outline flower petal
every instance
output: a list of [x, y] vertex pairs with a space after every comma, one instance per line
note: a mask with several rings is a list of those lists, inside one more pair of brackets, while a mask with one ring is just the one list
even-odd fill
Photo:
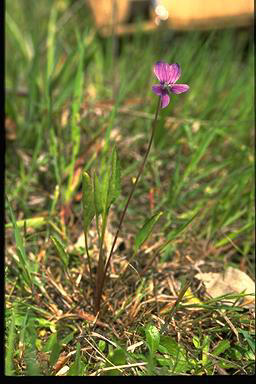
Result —
[[170, 101], [170, 95], [169, 97], [168, 93], [166, 93], [162, 95], [161, 100], [161, 107], [163, 108], [167, 107]]
[[161, 85], [153, 85], [152, 87], [152, 91], [158, 95], [159, 95], [159, 96], [163, 94], [163, 90]]
[[168, 82], [169, 76], [169, 64], [163, 61], [159, 61], [155, 63], [154, 68], [154, 72], [156, 76], [160, 82]]
[[170, 91], [173, 93], [178, 94], [185, 92], [187, 92], [188, 91], [190, 87], [186, 84], [175, 84], [170, 87]]
[[170, 65], [169, 64], [168, 73], [168, 84], [174, 83], [180, 78], [181, 74], [181, 69], [179, 65], [180, 64], [175, 63]]

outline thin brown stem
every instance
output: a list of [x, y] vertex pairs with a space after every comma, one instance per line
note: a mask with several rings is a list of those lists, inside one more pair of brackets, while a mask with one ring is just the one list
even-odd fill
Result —
[[87, 233], [88, 232], [84, 231], [85, 241], [85, 246], [87, 258], [89, 269], [90, 276], [91, 282], [92, 285], [93, 283], [93, 278], [92, 271], [91, 260], [89, 252], [88, 243], [87, 237]]
[[98, 292], [97, 299], [95, 307], [97, 312], [99, 312], [101, 299], [102, 291], [106, 274], [116, 243], [125, 215], [129, 205], [131, 199], [133, 195], [138, 182], [140, 177], [142, 173], [147, 159], [151, 148], [156, 128], [156, 124], [160, 108], [160, 105], [161, 99], [159, 96], [159, 98], [156, 111], [155, 116], [152, 127], [152, 131], [148, 147], [143, 160], [140, 167], [135, 181], [132, 188], [124, 209], [122, 213], [118, 227], [113, 241], [109, 256], [106, 262], [105, 266], [102, 280], [101, 280]]

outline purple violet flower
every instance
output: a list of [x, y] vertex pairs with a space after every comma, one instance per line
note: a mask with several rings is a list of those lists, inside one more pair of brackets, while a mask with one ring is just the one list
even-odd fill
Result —
[[163, 108], [167, 107], [170, 101], [170, 93], [179, 94], [188, 91], [190, 87], [186, 84], [175, 84], [178, 79], [180, 78], [181, 74], [181, 69], [179, 65], [175, 63], [170, 65], [163, 61], [158, 61], [154, 66], [154, 73], [160, 82], [160, 84], [152, 86], [152, 91], [161, 97], [161, 107]]

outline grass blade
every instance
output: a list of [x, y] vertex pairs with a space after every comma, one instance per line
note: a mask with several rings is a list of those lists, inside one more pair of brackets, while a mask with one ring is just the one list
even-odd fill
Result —
[[153, 229], [153, 228], [159, 219], [163, 214], [163, 212], [159, 212], [151, 217], [151, 218], [146, 220], [144, 224], [137, 234], [135, 238], [135, 248], [134, 252], [137, 253], [138, 250], [141, 245], [147, 240], [151, 233]]
[[216, 130], [211, 130], [213, 131], [209, 134], [207, 133], [201, 144], [193, 156], [189, 164], [181, 177], [180, 181], [179, 181], [177, 186], [173, 188], [173, 196], [169, 196], [171, 197], [171, 201], [173, 202], [175, 201], [177, 196], [179, 195], [180, 191], [187, 180], [189, 176], [194, 170], [212, 141], [216, 134]]
[[[30, 219], [20, 220], [16, 221], [16, 226], [19, 228], [24, 228], [25, 225], [26, 227], [27, 228], [39, 228], [48, 223], [48, 219], [44, 217], [36, 217]], [[12, 223], [9, 223], [5, 224], [5, 229], [9, 229], [14, 228]]]
[[200, 212], [197, 212], [193, 217], [178, 228], [170, 232], [169, 236], [167, 236], [167, 241], [162, 245], [161, 246], [159, 250], [160, 250], [161, 253], [169, 243], [173, 240], [186, 229], [186, 228], [195, 218], [198, 214]]
[[80, 348], [81, 350], [80, 344], [78, 341], [76, 348], [76, 354], [75, 361], [71, 366], [68, 372], [68, 376], [81, 376], [82, 372], [82, 366], [81, 355]]
[[55, 364], [59, 357], [61, 349], [61, 344], [58, 342], [57, 337], [57, 332], [52, 336], [51, 340], [51, 344], [50, 365], [53, 366]]
[[8, 332], [6, 348], [5, 363], [5, 374], [8, 376], [14, 376], [13, 363], [14, 347], [16, 334], [15, 327], [16, 310], [16, 306], [14, 305], [12, 309], [11, 320], [11, 321], [8, 328]]
[[60, 257], [62, 264], [63, 262], [64, 268], [67, 268], [69, 263], [69, 256], [61, 242], [54, 236], [50, 236], [51, 240], [55, 247]]
[[68, 185], [65, 196], [66, 202], [69, 202], [72, 192], [72, 183], [74, 172], [74, 168], [76, 157], [79, 151], [80, 145], [80, 128], [78, 122], [79, 113], [82, 97], [84, 78], [83, 64], [84, 58], [84, 45], [80, 38], [80, 37], [77, 31], [78, 46], [79, 54], [79, 61], [76, 75], [74, 83], [74, 97], [72, 105], [71, 126], [72, 155], [71, 164], [71, 168], [68, 183]]
[[32, 289], [33, 284], [32, 281], [30, 271], [31, 270], [30, 263], [27, 257], [22, 237], [19, 229], [16, 223], [16, 220], [7, 196], [6, 197], [7, 207], [9, 211], [10, 218], [14, 229], [14, 234], [16, 246], [17, 253], [19, 258], [20, 264], [18, 267], [21, 267], [22, 272], [22, 276], [27, 285]]
[[53, 4], [50, 15], [48, 27], [47, 48], [47, 81], [50, 82], [54, 69], [54, 65], [55, 41], [56, 27], [57, 15], [57, 11], [56, 4]]
[[26, 60], [29, 61], [32, 59], [34, 52], [32, 41], [28, 40], [28, 39], [22, 32], [17, 24], [9, 14], [10, 13], [6, 12], [6, 24], [8, 27], [13, 37], [16, 41], [21, 53]]

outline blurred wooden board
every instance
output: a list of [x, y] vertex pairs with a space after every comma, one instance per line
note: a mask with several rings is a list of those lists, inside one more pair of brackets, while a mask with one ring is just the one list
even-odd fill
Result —
[[[155, 29], [162, 21], [168, 28], [180, 30], [201, 29], [213, 29], [234, 26], [246, 26], [253, 23], [254, 11], [254, 4], [252, 0], [161, 0], [157, 0], [155, 9], [152, 5], [152, 2], [148, 1], [148, 5], [150, 8], [150, 19], [141, 23], [141, 28], [145, 31]], [[131, 6], [136, 7], [137, 2], [133, 0], [87, 0], [92, 11], [96, 26], [98, 27], [103, 35], [107, 35], [113, 32], [118, 35], [128, 33], [132, 33], [136, 31], [136, 27], [133, 23], [127, 24], [129, 18]]]

